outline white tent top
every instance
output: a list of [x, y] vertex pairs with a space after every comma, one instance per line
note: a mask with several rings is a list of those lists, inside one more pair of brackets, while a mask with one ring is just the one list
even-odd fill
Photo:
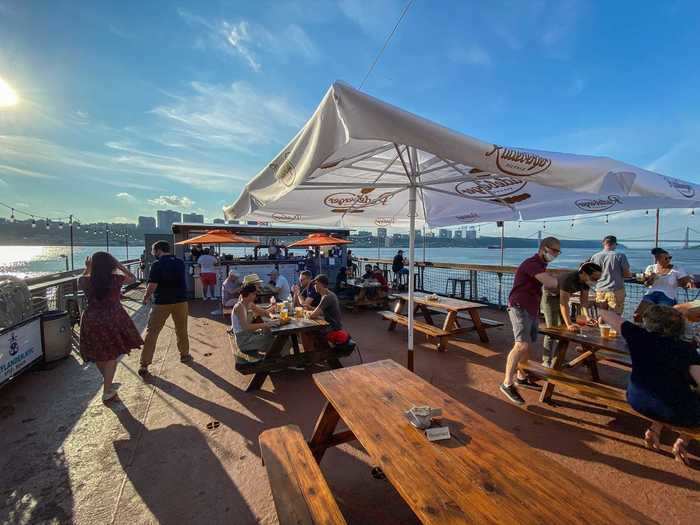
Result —
[[408, 189], [412, 186], [417, 189], [416, 223], [432, 227], [500, 220], [534, 219], [556, 216], [636, 209], [665, 208], [692, 208], [700, 206], [700, 185], [665, 176], [608, 158], [530, 150], [487, 143], [451, 130], [376, 99], [341, 83], [334, 83], [310, 119], [276, 158], [248, 183], [238, 200], [224, 211], [228, 219], [247, 217], [252, 220], [340, 226], [386, 226], [407, 228], [409, 224]]

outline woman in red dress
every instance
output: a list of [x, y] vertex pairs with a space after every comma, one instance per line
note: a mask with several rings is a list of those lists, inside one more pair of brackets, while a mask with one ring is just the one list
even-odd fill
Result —
[[88, 305], [81, 318], [80, 327], [80, 351], [85, 361], [94, 361], [103, 377], [103, 402], [118, 401], [117, 392], [112, 383], [116, 372], [117, 360], [121, 355], [130, 353], [131, 349], [138, 348], [144, 344], [139, 332], [130, 317], [121, 305], [121, 285], [133, 283], [137, 278], [110, 254], [105, 252], [96, 252], [93, 256], [86, 259], [85, 270], [79, 281], [80, 288], [85, 290], [88, 300]]

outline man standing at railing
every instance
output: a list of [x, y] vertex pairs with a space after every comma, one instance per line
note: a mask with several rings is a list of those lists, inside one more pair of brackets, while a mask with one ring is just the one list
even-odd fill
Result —
[[591, 257], [590, 261], [595, 263], [602, 267], [603, 271], [602, 276], [598, 282], [596, 288], [595, 301], [600, 308], [606, 309], [610, 309], [621, 315], [624, 309], [625, 297], [624, 279], [633, 276], [631, 272], [629, 263], [624, 253], [616, 252], [617, 242], [617, 238], [613, 235], [608, 235], [603, 240], [603, 250], [597, 253]]
[[152, 255], [158, 260], [151, 265], [146, 292], [142, 303], [147, 304], [153, 297], [153, 304], [148, 321], [143, 349], [138, 372], [140, 376], [145, 377], [149, 375], [148, 367], [152, 362], [158, 337], [168, 317], [172, 317], [175, 327], [177, 345], [182, 363], [191, 363], [193, 359], [189, 351], [188, 324], [188, 305], [186, 293], [186, 272], [184, 262], [170, 253], [170, 244], [165, 241], [158, 241], [152, 245]]
[[542, 287], [550, 289], [556, 289], [558, 285], [557, 279], [546, 271], [548, 263], [552, 262], [561, 253], [559, 240], [554, 237], [547, 237], [541, 241], [538, 252], [521, 263], [515, 274], [513, 286], [508, 299], [508, 313], [514, 336], [514, 345], [508, 356], [504, 381], [499, 388], [508, 399], [517, 404], [521, 405], [525, 402], [518, 391], [516, 385], [528, 387], [539, 386], [518, 368], [519, 363], [527, 361], [538, 335], [539, 308], [542, 296]]

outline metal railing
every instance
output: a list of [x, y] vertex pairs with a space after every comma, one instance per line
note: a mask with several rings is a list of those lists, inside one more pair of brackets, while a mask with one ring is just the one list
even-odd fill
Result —
[[[504, 309], [507, 305], [508, 296], [512, 288], [517, 266], [503, 266], [434, 262], [416, 262], [415, 282], [414, 286], [417, 291], [455, 297], [477, 302]], [[642, 284], [627, 282], [625, 286], [626, 293], [624, 311], [624, 317], [630, 319], [647, 290]], [[379, 266], [388, 282], [394, 282], [395, 276], [391, 269], [393, 260], [373, 258], [363, 258], [357, 257], [358, 272], [362, 275], [365, 263]], [[678, 302], [684, 302], [696, 299], [699, 292], [686, 289], [679, 289], [677, 295]], [[553, 269], [549, 272], [560, 273], [575, 269]]]
[[[68, 310], [72, 317], [79, 315], [78, 311], [81, 304], [81, 294], [78, 289], [78, 281], [84, 269], [75, 270], [28, 278], [24, 280], [28, 287], [32, 297], [32, 305], [35, 314], [51, 310]], [[131, 259], [120, 262], [125, 266], [141, 281], [143, 278], [139, 259]]]

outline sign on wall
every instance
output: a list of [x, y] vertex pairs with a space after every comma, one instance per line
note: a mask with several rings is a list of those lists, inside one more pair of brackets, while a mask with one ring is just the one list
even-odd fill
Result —
[[0, 386], [19, 374], [23, 370], [42, 358], [41, 317], [37, 316], [13, 327], [8, 328], [0, 332]]

